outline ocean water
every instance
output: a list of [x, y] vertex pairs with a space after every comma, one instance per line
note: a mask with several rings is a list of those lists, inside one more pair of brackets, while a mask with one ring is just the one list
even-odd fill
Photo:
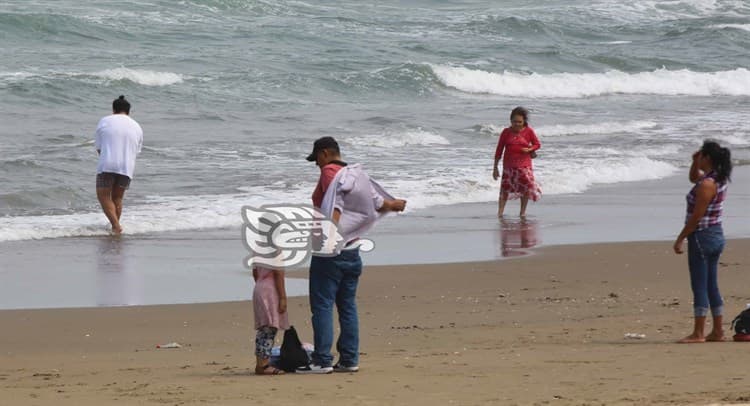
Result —
[[133, 104], [131, 115], [144, 127], [145, 143], [125, 205], [123, 225], [130, 234], [240, 226], [240, 206], [308, 201], [317, 176], [317, 167], [304, 160], [315, 138], [329, 134], [340, 140], [345, 160], [362, 163], [393, 194], [408, 199], [410, 212], [444, 204], [495, 201], [499, 185], [491, 177], [491, 164], [498, 133], [507, 123], [510, 110], [520, 104], [532, 110], [530, 121], [543, 143], [534, 167], [545, 195], [584, 193], [596, 184], [616, 184], [665, 178], [688, 167], [691, 153], [708, 137], [730, 146], [737, 166], [750, 165], [750, 3], [740, 0], [623, 1], [618, 0], [516, 1], [383, 1], [372, 4], [349, 1], [254, 1], [250, 0], [134, 1], [10, 0], [0, 5], [0, 241], [106, 234], [108, 228], [94, 195], [96, 158], [92, 134], [99, 118], [109, 113], [112, 100], [123, 93]]

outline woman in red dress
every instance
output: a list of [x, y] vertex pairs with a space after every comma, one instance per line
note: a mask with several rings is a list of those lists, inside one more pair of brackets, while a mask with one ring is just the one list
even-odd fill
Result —
[[498, 167], [499, 159], [503, 157], [503, 168], [499, 201], [498, 216], [502, 217], [507, 199], [521, 198], [520, 218], [525, 218], [529, 197], [535, 202], [541, 197], [541, 190], [534, 178], [532, 163], [532, 153], [539, 149], [541, 145], [533, 129], [528, 126], [528, 111], [522, 107], [517, 107], [510, 112], [511, 127], [505, 128], [500, 136], [495, 155], [493, 173], [493, 177], [496, 181], [500, 175]]

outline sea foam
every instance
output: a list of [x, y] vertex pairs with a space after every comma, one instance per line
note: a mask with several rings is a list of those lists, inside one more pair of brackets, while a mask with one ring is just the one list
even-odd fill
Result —
[[98, 82], [125, 80], [138, 84], [146, 86], [167, 86], [184, 82], [185, 77], [178, 73], [133, 69], [121, 67], [92, 73], [51, 71], [43, 72], [36, 71], [0, 72], [0, 83], [5, 82], [13, 83], [28, 80], [41, 80], [48, 81], [71, 80], [69, 79], [91, 81], [92, 79]]
[[[142, 234], [160, 232], [237, 227], [242, 224], [240, 210], [244, 205], [259, 206], [272, 203], [307, 202], [309, 198], [307, 193], [300, 192], [312, 190], [313, 184], [290, 191], [273, 191], [260, 187], [246, 188], [247, 193], [226, 195], [178, 196], [156, 196], [149, 198], [147, 202], [128, 205], [122, 219], [123, 226], [127, 234]], [[101, 212], [90, 212], [64, 215], [0, 217], [0, 241], [9, 241], [66, 237], [107, 235], [109, 228], [106, 219]]]
[[540, 136], [556, 136], [579, 135], [600, 135], [620, 133], [636, 133], [640, 131], [657, 127], [657, 123], [649, 121], [629, 121], [627, 122], [609, 122], [593, 124], [550, 125], [546, 126], [535, 127], [535, 132]]
[[720, 29], [726, 29], [726, 28], [739, 30], [746, 31], [750, 32], [750, 24], [717, 24], [719, 25], [714, 25], [710, 26], [711, 28]]
[[[123, 216], [122, 223], [127, 234], [145, 234], [174, 231], [240, 227], [242, 223], [240, 212], [244, 205], [257, 207], [268, 204], [309, 204], [309, 196], [314, 184], [303, 183], [280, 189], [275, 185], [239, 188], [243, 192], [236, 194], [189, 196], [153, 196], [144, 201], [129, 204]], [[537, 160], [535, 172], [545, 194], [550, 195], [583, 192], [593, 185], [663, 178], [675, 172], [676, 166], [648, 157], [606, 154], [595, 158], [581, 158], [573, 160], [551, 159]], [[478, 202], [491, 202], [497, 199], [499, 184], [492, 179], [490, 169], [484, 166], [448, 167], [386, 179], [377, 179], [392, 195], [408, 200], [408, 211], [439, 205]], [[0, 217], [0, 241], [8, 241], [67, 237], [107, 235], [108, 223], [100, 211], [64, 215]]]
[[147, 86], [166, 86], [183, 82], [183, 75], [170, 72], [160, 72], [156, 71], [132, 69], [121, 67], [120, 68], [110, 69], [98, 72], [92, 75], [110, 80], [127, 80], [139, 84]]
[[385, 148], [401, 147], [405, 146], [450, 145], [449, 140], [438, 134], [420, 129], [406, 131], [382, 134], [359, 136], [353, 137], [346, 139], [349, 144], [359, 146], [371, 146]]
[[696, 72], [685, 69], [679, 70], [658, 69], [650, 72], [628, 73], [614, 70], [602, 73], [581, 73], [525, 74], [510, 72], [497, 73], [458, 67], [430, 65], [438, 80], [446, 86], [466, 93], [487, 94], [521, 97], [550, 98], [581, 98], [614, 94], [634, 94], [675, 96], [680, 95], [703, 96], [722, 95], [741, 96], [750, 95], [750, 71], [744, 68], [727, 71], [709, 72]]
[[617, 183], [660, 179], [673, 174], [677, 171], [677, 167], [671, 164], [646, 157], [625, 157], [627, 158], [603, 159], [596, 158], [582, 159], [564, 166], [559, 164], [540, 168], [538, 175], [543, 187], [543, 191], [548, 194], [581, 193], [585, 191], [595, 184], [613, 184]]

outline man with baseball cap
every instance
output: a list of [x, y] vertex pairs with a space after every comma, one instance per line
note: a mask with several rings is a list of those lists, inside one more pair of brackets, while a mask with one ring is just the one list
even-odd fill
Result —
[[306, 159], [311, 162], [316, 162], [317, 160], [318, 153], [322, 151], [329, 151], [336, 154], [337, 156], [340, 155], [340, 151], [339, 146], [336, 140], [333, 137], [327, 136], [318, 139], [314, 142], [313, 149], [312, 153], [308, 155]]
[[[341, 160], [339, 145], [333, 137], [322, 137], [314, 142], [313, 150], [306, 160], [313, 162], [320, 168], [320, 176], [312, 197], [314, 206], [337, 225], [337, 230], [344, 238], [344, 248], [332, 256], [313, 255], [310, 266], [309, 293], [314, 335], [314, 348], [311, 364], [297, 369], [297, 373], [355, 372], [359, 370], [359, 330], [356, 300], [356, 292], [362, 265], [357, 241], [379, 219], [388, 212], [400, 212], [405, 209], [406, 201], [394, 198], [382, 189], [376, 182], [372, 181], [359, 164], [349, 165]], [[331, 351], [334, 336], [333, 315], [334, 304], [338, 311], [341, 332], [336, 344], [339, 355], [339, 361], [334, 365]]]

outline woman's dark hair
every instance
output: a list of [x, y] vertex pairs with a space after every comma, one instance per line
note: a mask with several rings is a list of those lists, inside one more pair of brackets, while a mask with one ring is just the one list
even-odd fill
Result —
[[704, 142], [704, 143], [700, 151], [703, 156], [709, 157], [712, 163], [713, 167], [717, 174], [716, 180], [719, 182], [723, 182], [728, 180], [731, 181], [731, 177], [732, 167], [730, 150], [727, 148], [721, 147], [717, 142], [708, 140]]
[[126, 100], [124, 95], [122, 95], [113, 101], [112, 106], [113, 112], [116, 114], [123, 113], [123, 112], [129, 115], [130, 109], [130, 103]]
[[519, 106], [512, 110], [510, 117], [512, 121], [513, 117], [518, 115], [523, 117], [524, 121], [524, 126], [528, 126], [528, 117], [529, 113], [527, 109], [523, 107]]

